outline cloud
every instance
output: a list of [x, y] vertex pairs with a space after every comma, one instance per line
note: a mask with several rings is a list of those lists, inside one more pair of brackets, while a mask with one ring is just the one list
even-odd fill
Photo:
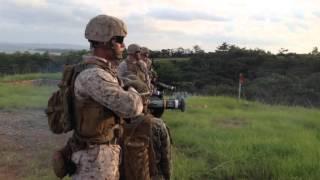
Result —
[[299, 11], [294, 12], [294, 15], [293, 16], [299, 20], [305, 20], [305, 16], [303, 12]]
[[312, 13], [314, 14], [313, 15], [320, 18], [320, 11], [316, 11]]
[[252, 19], [256, 20], [257, 21], [267, 21], [268, 18], [264, 16], [259, 15], [255, 15], [251, 17], [253, 18]]
[[294, 32], [299, 32], [308, 30], [309, 28], [307, 24], [298, 22], [289, 22], [287, 23], [286, 24], [286, 25], [289, 30], [289, 31]]
[[15, 2], [5, 1], [1, 2], [0, 11], [0, 30], [1, 32], [0, 37], [1, 41], [28, 42], [47, 42], [57, 43], [61, 42], [66, 43], [81, 43], [85, 42], [83, 36], [85, 26], [89, 19], [98, 14], [100, 12], [95, 8], [90, 8], [68, 1], [56, 0], [54, 1], [47, 2], [46, 6], [30, 6], [22, 3], [18, 4]]
[[164, 20], [183, 21], [201, 20], [212, 21], [229, 21], [230, 19], [223, 17], [210, 14], [206, 13], [199, 12], [195, 11], [185, 11], [174, 9], [164, 8], [160, 8], [162, 9], [152, 9], [145, 15], [150, 16], [156, 19]]
[[2, 22], [4, 22], [23, 25], [25, 27], [49, 27], [47, 26], [58, 28], [77, 28], [81, 26], [87, 22], [89, 18], [97, 14], [93, 12], [80, 6], [76, 6], [73, 4], [68, 4], [64, 3], [58, 4], [56, 3], [60, 1], [56, 1], [55, 3], [48, 3], [47, 7], [38, 8], [28, 7], [18, 7], [21, 6], [14, 3], [7, 2], [9, 3], [2, 3], [0, 10], [0, 18]]
[[[128, 26], [129, 33], [127, 38], [125, 39], [125, 43], [128, 45], [132, 43], [136, 43], [141, 45], [146, 46], [154, 50], [159, 50], [165, 48], [175, 48], [179, 47], [190, 48], [196, 44], [200, 45], [204, 49], [207, 51], [214, 51], [216, 47], [224, 42], [235, 44], [242, 47], [246, 46], [251, 48], [271, 46], [275, 44], [279, 43], [279, 39], [264, 38], [263, 36], [259, 37], [255, 35], [243, 35], [235, 34], [227, 29], [233, 29], [237, 27], [226, 25], [224, 28], [226, 32], [222, 33], [218, 32], [194, 34], [182, 31], [177, 28], [170, 29], [164, 30], [155, 26], [154, 19], [141, 15], [130, 15], [124, 19]], [[181, 28], [184, 27], [180, 24]]]
[[30, 7], [34, 7], [38, 8], [45, 7], [47, 5], [47, 1], [45, 0], [16, 0], [12, 1], [17, 5], [19, 6]]
[[93, 4], [91, 0], [0, 0], [0, 41], [15, 42], [72, 43], [87, 44], [83, 34], [85, 26], [90, 19], [98, 14], [104, 13], [121, 18], [127, 23], [129, 33], [126, 39], [126, 44], [135, 42], [153, 49], [174, 48], [181, 46], [185, 48], [198, 44], [204, 49], [213, 50], [224, 41], [241, 47], [260, 48], [266, 48], [276, 50], [283, 47], [298, 51], [302, 51], [318, 45], [320, 28], [317, 24], [320, 17], [320, 12], [317, 8], [320, 0], [308, 0], [308, 2], [285, 0], [281, 1], [277, 0], [262, 1], [250, 0], [244, 0], [240, 2], [232, 0], [203, 0], [200, 4], [198, 0], [171, 0], [155, 1], [141, 0], [140, 4], [130, 0], [109, 1], [103, 0], [95, 0]]

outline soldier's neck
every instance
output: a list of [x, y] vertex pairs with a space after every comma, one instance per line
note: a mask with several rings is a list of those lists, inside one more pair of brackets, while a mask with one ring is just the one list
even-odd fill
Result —
[[113, 61], [115, 61], [112, 55], [113, 54], [108, 51], [106, 51], [103, 49], [97, 48], [93, 50], [92, 55], [97, 57], [105, 59], [109, 62], [113, 63]]

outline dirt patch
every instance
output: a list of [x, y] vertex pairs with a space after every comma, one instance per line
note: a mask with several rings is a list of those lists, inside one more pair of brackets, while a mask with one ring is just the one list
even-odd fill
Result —
[[215, 120], [220, 127], [229, 128], [240, 128], [248, 125], [248, 123], [246, 119], [242, 118], [232, 117], [234, 118], [227, 118]]
[[18, 178], [17, 175], [18, 174], [15, 169], [17, 168], [1, 167], [0, 168], [0, 179], [13, 180], [14, 180]]
[[29, 176], [33, 177], [36, 179], [42, 179], [38, 178], [37, 173], [41, 176], [41, 171], [48, 171], [50, 167], [50, 161], [52, 152], [56, 149], [63, 146], [70, 134], [62, 135], [54, 135], [49, 131], [46, 117], [43, 110], [39, 109], [34, 109], [30, 110], [1, 110], [0, 115], [0, 179], [23, 179]]

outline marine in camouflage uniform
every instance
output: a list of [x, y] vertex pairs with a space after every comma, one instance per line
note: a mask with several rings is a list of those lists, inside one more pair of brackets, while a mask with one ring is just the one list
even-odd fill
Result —
[[76, 166], [76, 172], [72, 175], [72, 179], [77, 180], [85, 180], [89, 179], [102, 180], [118, 180], [120, 176], [119, 173], [120, 155], [121, 149], [117, 141], [122, 131], [122, 123], [121, 118], [128, 118], [137, 116], [141, 113], [143, 108], [142, 99], [135, 89], [131, 87], [126, 91], [121, 87], [116, 75], [116, 64], [117, 59], [121, 58], [124, 47], [123, 40], [127, 33], [126, 26], [121, 20], [111, 16], [103, 15], [99, 15], [90, 20], [86, 28], [85, 36], [89, 41], [91, 45], [93, 54], [84, 58], [84, 63], [93, 64], [91, 67], [81, 71], [75, 80], [74, 86], [75, 100], [75, 111], [76, 119], [73, 137], [69, 141], [73, 150], [72, 159]]
[[152, 61], [149, 57], [149, 49], [146, 47], [142, 47], [141, 50], [141, 59], [146, 63], [148, 71], [151, 71], [152, 69]]
[[[146, 105], [144, 110], [145, 114], [148, 118], [148, 120], [151, 124], [152, 138], [151, 136], [154, 155], [154, 159], [153, 159], [155, 166], [155, 170], [150, 175], [152, 180], [169, 180], [171, 175], [171, 145], [169, 133], [167, 128], [163, 120], [158, 118], [153, 117], [148, 111]], [[146, 79], [142, 79], [138, 77], [143, 77], [148, 76], [148, 71], [142, 68], [128, 68], [128, 63], [134, 62], [138, 62], [138, 58], [142, 59], [140, 58], [140, 53], [139, 56], [135, 58], [134, 57], [130, 57], [126, 60], [120, 63], [118, 70], [118, 76], [125, 84], [130, 83], [130, 79], [136, 81], [137, 79], [143, 81], [141, 82], [146, 82]], [[136, 53], [138, 51], [140, 51], [140, 47], [138, 45], [130, 46], [129, 44], [128, 51], [129, 56]], [[131, 121], [134, 123], [137, 121], [134, 117]], [[150, 84], [150, 79], [148, 77], [148, 83], [145, 84]], [[143, 76], [139, 76], [139, 74], [143, 74]], [[137, 78], [131, 78], [135, 76]], [[147, 97], [144, 98], [147, 99]], [[131, 162], [134, 163], [136, 162]]]
[[150, 91], [150, 80], [146, 63], [141, 59], [141, 47], [137, 44], [130, 44], [128, 47], [127, 51], [128, 55], [127, 59], [126, 59], [120, 63], [118, 69], [117, 74], [118, 72], [118, 77], [125, 82], [127, 81], [130, 75], [133, 75], [137, 77], [142, 81], [148, 86]]
[[171, 146], [170, 135], [166, 126], [166, 125], [162, 119], [157, 118], [153, 117], [152, 120], [152, 129], [153, 137], [152, 135], [153, 143], [153, 147], [155, 155], [156, 169], [155, 175], [152, 178], [152, 180], [169, 180], [171, 175]]
[[150, 86], [152, 93], [154, 90], [154, 85], [157, 81], [158, 76], [156, 72], [153, 68], [152, 63], [153, 63], [151, 59], [149, 58], [150, 50], [146, 47], [142, 47], [141, 50], [141, 59], [144, 63], [145, 61], [146, 67], [147, 65], [148, 74], [150, 81]]
[[[162, 119], [153, 117], [152, 120], [153, 124], [152, 128], [153, 136], [153, 143], [155, 154], [156, 166], [156, 175], [151, 179], [155, 180], [170, 179], [171, 173], [171, 139], [170, 134], [167, 127], [165, 123]], [[149, 57], [150, 51], [147, 47], [142, 47], [141, 50], [141, 59], [145, 62], [147, 66], [148, 74], [150, 81], [151, 91], [153, 91], [153, 85], [157, 80], [157, 74], [152, 67], [152, 61]]]

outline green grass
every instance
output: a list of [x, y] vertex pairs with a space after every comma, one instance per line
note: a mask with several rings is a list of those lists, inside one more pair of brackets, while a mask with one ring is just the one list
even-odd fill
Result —
[[20, 74], [4, 76], [0, 76], [0, 82], [4, 82], [19, 81], [25, 80], [42, 79], [60, 79], [61, 77], [61, 73], [32, 73], [28, 74]]
[[27, 108], [42, 108], [46, 106], [48, 98], [57, 87], [55, 86], [33, 86], [30, 84], [20, 84], [10, 83], [12, 82], [25, 80], [44, 79], [61, 79], [61, 73], [33, 73], [29, 74], [22, 74], [3, 76], [0, 77], [0, 109]]
[[[240, 101], [226, 97], [192, 97], [187, 100], [187, 111], [183, 113], [172, 111], [166, 111], [163, 118], [170, 127], [174, 142], [173, 159], [173, 179], [249, 179], [253, 180], [276, 179], [282, 180], [293, 179], [318, 179], [320, 175], [320, 113], [319, 109], [309, 109], [298, 107], [272, 106], [254, 102]], [[0, 83], [0, 108], [44, 108], [49, 97], [56, 87], [35, 87], [28, 85], [16, 85], [5, 83]], [[52, 170], [41, 169], [41, 171], [30, 171], [29, 180], [41, 176], [45, 179], [55, 179], [51, 176], [45, 175]], [[37, 162], [33, 167], [37, 168]]]
[[24, 108], [42, 108], [46, 106], [49, 97], [52, 93], [53, 91], [57, 89], [57, 87], [51, 86], [40, 86], [24, 85], [5, 83], [0, 83], [0, 108], [3, 109]]
[[272, 106], [243, 101], [239, 102], [235, 99], [223, 97], [193, 97], [187, 100], [189, 107], [186, 113], [182, 113], [167, 111], [163, 119], [165, 119], [171, 129], [175, 145], [174, 168], [174, 179], [284, 179], [318, 179], [320, 175], [320, 123], [319, 119], [320, 115], [320, 111], [315, 109], [308, 109], [296, 107]]

